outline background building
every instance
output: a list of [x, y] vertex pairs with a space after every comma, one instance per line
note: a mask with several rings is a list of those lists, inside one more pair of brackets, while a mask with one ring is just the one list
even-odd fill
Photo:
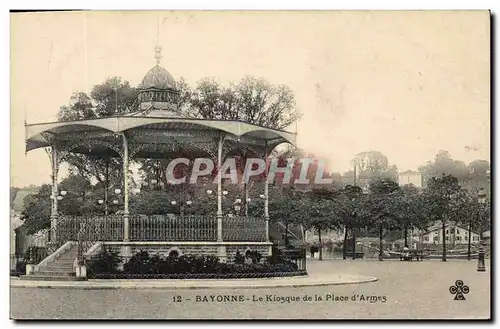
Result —
[[398, 182], [400, 186], [411, 184], [412, 184], [417, 187], [421, 188], [423, 185], [423, 178], [421, 173], [414, 171], [409, 171], [399, 173], [398, 178]]
[[[460, 226], [453, 225], [447, 224], [445, 228], [445, 235], [446, 243], [451, 244], [468, 244], [468, 229]], [[425, 232], [421, 236], [421, 242], [423, 245], [436, 244], [441, 244], [443, 240], [442, 228], [440, 224], [431, 227]], [[471, 234], [471, 243], [474, 244], [479, 243], [479, 234], [472, 231]]]

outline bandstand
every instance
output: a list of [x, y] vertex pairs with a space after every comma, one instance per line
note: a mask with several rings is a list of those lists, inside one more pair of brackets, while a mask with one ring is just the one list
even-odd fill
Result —
[[[175, 81], [170, 73], [159, 65], [159, 48], [157, 48], [157, 64], [147, 72], [139, 86], [137, 97], [130, 112], [96, 119], [30, 124], [26, 124], [26, 152], [43, 148], [50, 154], [52, 173], [52, 198], [50, 240], [57, 247], [49, 258], [68, 251], [78, 245], [80, 255], [89, 255], [104, 247], [113, 248], [123, 256], [130, 256], [140, 249], [167, 254], [173, 250], [186, 254], [206, 254], [217, 255], [222, 261], [231, 261], [237, 251], [256, 250], [265, 256], [271, 253], [271, 243], [269, 239], [269, 182], [265, 179], [263, 192], [264, 204], [262, 217], [235, 216], [229, 217], [223, 214], [223, 201], [222, 175], [216, 174], [217, 188], [213, 202], [217, 202], [217, 211], [213, 215], [167, 216], [154, 216], [131, 213], [129, 209], [130, 183], [129, 164], [136, 159], [164, 159], [187, 158], [191, 161], [197, 158], [212, 158], [216, 166], [217, 173], [226, 158], [239, 155], [268, 159], [270, 152], [281, 143], [295, 144], [295, 133], [267, 128], [239, 120], [217, 120], [183, 117], [178, 109], [179, 91]], [[67, 217], [58, 213], [58, 168], [67, 155], [72, 153], [83, 154], [98, 157], [111, 157], [123, 159], [122, 208], [119, 215]]]

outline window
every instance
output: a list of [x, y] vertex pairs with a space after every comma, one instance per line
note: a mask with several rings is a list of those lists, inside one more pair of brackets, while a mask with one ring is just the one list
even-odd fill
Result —
[[477, 236], [473, 236], [473, 241], [479, 241], [479, 237]]
[[461, 236], [456, 236], [455, 240], [457, 241], [461, 241]]
[[449, 234], [449, 229], [446, 229], [446, 234]]
[[446, 241], [449, 241], [450, 240], [448, 235], [447, 237], [446, 235]]
[[424, 241], [429, 241], [429, 236], [425, 236], [424, 239]]
[[436, 235], [433, 237], [433, 241], [439, 241], [439, 237], [440, 236]]
[[457, 227], [456, 232], [456, 234], [460, 234], [460, 231]]

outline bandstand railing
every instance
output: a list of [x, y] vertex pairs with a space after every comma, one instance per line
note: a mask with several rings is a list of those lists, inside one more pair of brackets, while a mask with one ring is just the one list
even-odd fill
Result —
[[[179, 216], [157, 215], [130, 215], [130, 241], [217, 241], [217, 219], [215, 215], [191, 215]], [[94, 216], [65, 216], [59, 220], [56, 235], [66, 241], [123, 241], [124, 233], [124, 223], [122, 215]], [[266, 224], [264, 218], [248, 217], [223, 217], [222, 235], [223, 240], [228, 242], [241, 241], [261, 242], [266, 241]]]
[[196, 215], [180, 216], [150, 215], [152, 216], [138, 215], [130, 216], [130, 241], [217, 241], [217, 220], [215, 216], [200, 216]]
[[266, 242], [266, 223], [264, 218], [250, 217], [227, 217], [223, 219], [222, 226], [223, 241], [231, 241], [229, 242], [239, 241]]

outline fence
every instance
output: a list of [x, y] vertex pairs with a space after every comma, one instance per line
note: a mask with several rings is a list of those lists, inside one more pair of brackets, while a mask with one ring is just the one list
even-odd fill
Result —
[[[157, 215], [148, 216], [144, 215], [130, 215], [130, 241], [217, 241], [217, 216], [201, 216], [197, 215], [179, 216]], [[83, 216], [63, 217], [59, 219], [56, 231], [57, 240], [72, 241], [82, 240], [87, 241], [122, 241], [124, 232], [123, 216], [117, 215], [110, 215], [108, 216]], [[265, 219], [250, 217], [223, 217], [222, 233], [224, 241], [250, 241], [255, 242], [266, 241], [267, 236]]]

